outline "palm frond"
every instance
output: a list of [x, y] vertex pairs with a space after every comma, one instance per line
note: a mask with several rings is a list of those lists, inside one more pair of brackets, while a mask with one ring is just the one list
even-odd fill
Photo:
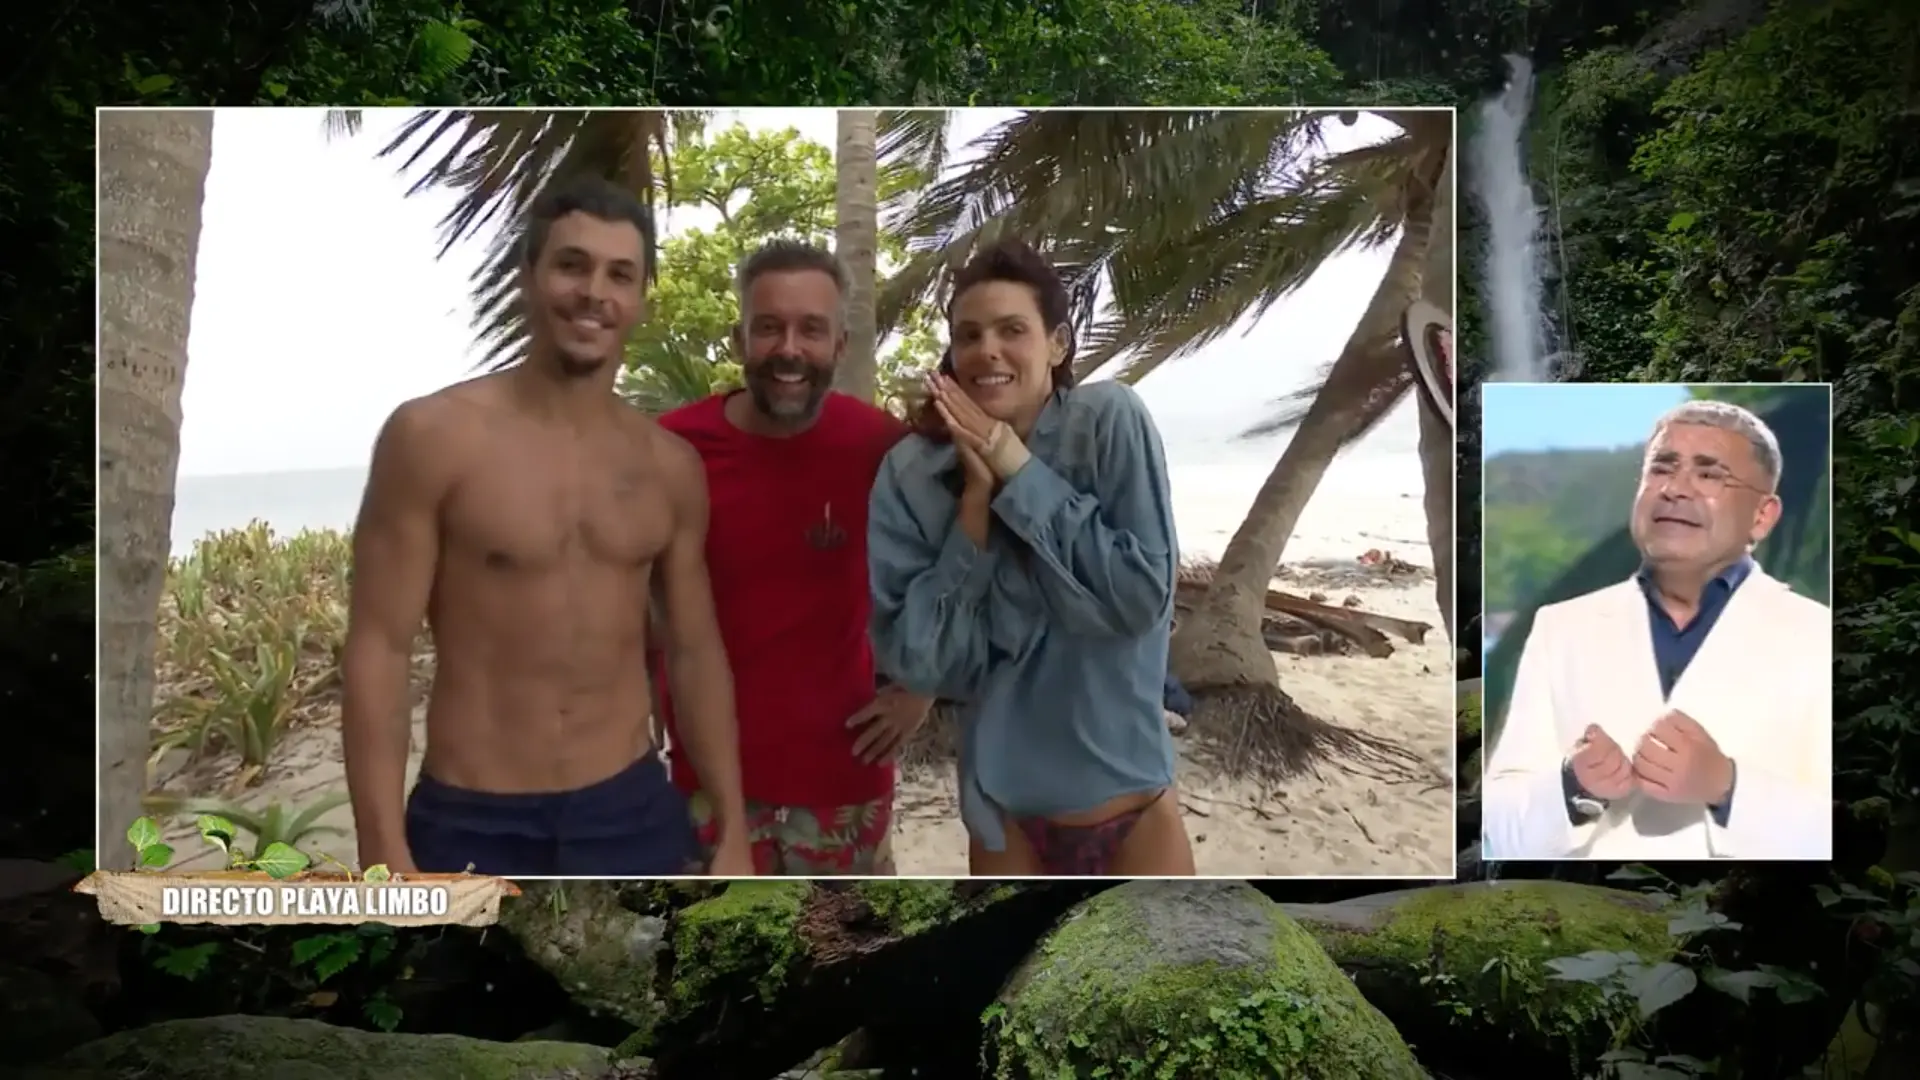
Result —
[[666, 347], [645, 350], [644, 354], [632, 356], [622, 373], [617, 392], [637, 408], [649, 415], [656, 416], [702, 399], [714, 392], [716, 367], [706, 354], [689, 349]]
[[1350, 446], [1378, 426], [1413, 386], [1413, 373], [1403, 361], [1401, 343], [1397, 338], [1386, 342], [1376, 342], [1366, 348], [1354, 363], [1343, 369], [1339, 361], [1325, 367], [1319, 376], [1308, 385], [1282, 399], [1280, 412], [1243, 432], [1238, 438], [1245, 440], [1265, 439], [1293, 430], [1304, 420], [1315, 399], [1324, 392], [1363, 398], [1361, 424], [1345, 445]]
[[1187, 356], [1222, 336], [1243, 319], [1256, 319], [1298, 288], [1328, 260], [1350, 247], [1370, 247], [1391, 238], [1396, 221], [1384, 212], [1395, 197], [1392, 187], [1350, 183], [1341, 190], [1341, 178], [1323, 175], [1304, 190], [1259, 197], [1172, 245], [1116, 258], [1112, 274], [1115, 317], [1077, 364], [1089, 372], [1124, 357], [1120, 378], [1136, 382], [1164, 362]]
[[1006, 235], [1019, 236], [1086, 269], [1098, 269], [1123, 236], [1144, 242], [1171, 240], [1204, 222], [1214, 211], [1209, 199], [1254, 182], [1267, 165], [1275, 139], [1290, 129], [1300, 129], [1309, 114], [1194, 110], [1181, 112], [1033, 112], [1000, 124], [976, 141], [977, 156], [967, 167], [921, 193], [908, 211], [888, 223], [891, 230], [905, 238], [913, 257], [889, 283], [879, 302], [881, 326], [890, 330], [911, 304], [931, 300], [976, 250]]
[[[950, 287], [951, 277], [978, 248], [1013, 234], [1047, 251], [1072, 293], [1082, 348], [1074, 366], [1080, 378], [1120, 361], [1120, 378], [1136, 382], [1162, 363], [1185, 356], [1219, 338], [1250, 314], [1256, 317], [1299, 287], [1326, 259], [1351, 246], [1376, 244], [1389, 238], [1402, 216], [1407, 182], [1426, 167], [1425, 143], [1411, 129], [1370, 148], [1318, 157], [1325, 113], [1193, 110], [1180, 112], [1026, 113], [995, 128], [974, 144], [979, 156], [960, 172], [935, 184], [889, 223], [912, 254], [880, 296], [880, 324], [890, 329], [910, 304], [931, 302]], [[1111, 288], [1111, 302], [1103, 311], [1096, 304], [1103, 283]]]
[[953, 113], [943, 109], [912, 109], [908, 110], [880, 110], [877, 120], [876, 157], [883, 172], [893, 172], [917, 182], [901, 183], [890, 188], [883, 184], [883, 197], [879, 210], [883, 229], [889, 220], [908, 211], [920, 190], [937, 181], [946, 169], [950, 152], [949, 139]]
[[364, 128], [365, 112], [360, 109], [328, 109], [322, 121], [322, 136], [330, 141], [357, 136]]
[[[433, 110], [413, 114], [377, 156], [404, 155], [398, 171], [413, 178], [408, 195], [435, 189], [454, 189], [461, 197], [439, 224], [442, 255], [490, 225], [500, 225], [489, 240], [487, 256], [473, 278], [476, 332], [485, 349], [485, 365], [496, 368], [510, 364], [524, 346], [525, 324], [515, 279], [521, 260], [519, 219], [548, 184], [582, 175], [597, 175], [624, 184], [651, 210], [671, 187], [669, 149], [672, 132], [699, 128], [702, 117], [655, 110], [591, 110], [576, 112], [485, 110]], [[650, 274], [656, 268], [657, 254], [651, 241], [646, 255]]]

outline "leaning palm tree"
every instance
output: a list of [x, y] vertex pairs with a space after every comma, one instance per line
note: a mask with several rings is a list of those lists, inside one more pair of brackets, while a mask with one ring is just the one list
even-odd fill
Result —
[[[1304, 715], [1278, 687], [1278, 671], [1260, 630], [1268, 582], [1304, 505], [1334, 456], [1381, 419], [1412, 385], [1397, 338], [1401, 313], [1421, 293], [1437, 211], [1449, 211], [1441, 197], [1453, 134], [1448, 113], [1388, 113], [1402, 133], [1384, 143], [1313, 159], [1328, 113], [1196, 110], [1183, 112], [1028, 113], [1000, 126], [980, 140], [978, 158], [893, 217], [916, 254], [891, 282], [879, 305], [883, 330], [909, 304], [941, 293], [974, 250], [1004, 235], [1019, 235], [1046, 247], [1074, 293], [1085, 349], [1075, 366], [1082, 377], [1113, 363], [1129, 382], [1191, 353], [1287, 296], [1337, 252], [1399, 237], [1390, 266], [1346, 348], [1303, 413], [1282, 421], [1299, 429], [1226, 551], [1201, 604], [1182, 619], [1174, 640], [1174, 669], [1210, 713], [1230, 719], [1243, 752], [1227, 764], [1285, 775], [1332, 749], [1403, 776], [1411, 763], [1396, 747]], [[1450, 460], [1447, 500], [1429, 502], [1451, 558]], [[917, 144], [929, 154], [940, 133], [924, 131]], [[1112, 302], [1095, 308], [1104, 284]]]
[[100, 370], [99, 375], [99, 751], [100, 831], [94, 856], [101, 869], [132, 869], [132, 849], [123, 838], [143, 807], [153, 702], [156, 620], [168, 562], [188, 341], [205, 186], [211, 163], [213, 114], [209, 109], [102, 112], [98, 124]]

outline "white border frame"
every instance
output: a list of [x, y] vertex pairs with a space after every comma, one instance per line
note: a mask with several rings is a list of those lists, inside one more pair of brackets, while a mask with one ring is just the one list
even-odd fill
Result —
[[[1459, 606], [1459, 514], [1460, 438], [1455, 421], [1452, 492], [1454, 551], [1453, 597], [1454, 627], [1450, 635], [1440, 626], [1452, 654], [1448, 667], [1446, 710], [1449, 728], [1449, 779], [1451, 794], [1447, 831], [1451, 866], [1447, 876], [1395, 874], [1387, 875], [1202, 875], [1172, 878], [1138, 878], [1070, 876], [1033, 876], [981, 879], [1002, 882], [1170, 880], [1277, 881], [1397, 881], [1441, 884], [1458, 879], [1460, 851], [1458, 840], [1460, 784], [1457, 721], [1460, 678], [1457, 633], [1461, 622]], [[1456, 356], [1457, 348], [1460, 218], [1460, 136], [1459, 109], [1449, 106], [1331, 105], [1275, 107], [1135, 106], [1061, 106], [1040, 108], [1013, 106], [977, 106], [981, 108], [1012, 108], [1027, 112], [1050, 111], [1073, 112], [1186, 112], [1201, 108], [1237, 112], [1293, 112], [1329, 114], [1379, 112], [1446, 112], [1452, 117], [1449, 172], [1452, 177], [1453, 280], [1456, 302], [1448, 314], [1456, 329]], [[96, 227], [94, 300], [96, 312], [95, 345], [96, 369], [94, 458], [96, 490], [100, 471], [98, 366], [102, 333], [98, 316], [100, 296], [99, 260], [100, 240]], [[101, 799], [100, 684], [96, 673], [94, 786], [95, 790], [94, 843], [104, 845]], [[99, 216], [99, 122], [103, 112], [184, 111], [178, 107], [99, 106], [95, 110], [95, 221]], [[609, 881], [708, 881], [733, 880], [702, 875], [671, 875], [655, 877], [600, 878], [535, 877], [511, 879], [518, 881], [604, 880]], [[934, 875], [898, 875], [801, 878], [791, 880], [812, 881], [883, 881], [914, 880], [952, 882], [971, 878]], [[583, 107], [517, 107], [509, 111], [546, 112], [590, 111]], [[1462, 391], [1456, 358], [1455, 395], [1457, 418]], [[97, 669], [102, 641], [96, 618], [94, 649]], [[219, 112], [227, 108], [266, 108], [253, 106], [207, 107], [195, 111]], [[1418, 386], [1408, 385], [1416, 407], [1420, 407]], [[658, 108], [635, 108], [626, 110], [605, 109], [592, 111], [663, 111]], [[96, 569], [95, 604], [98, 610], [100, 595], [99, 576]], [[98, 567], [99, 545], [98, 524], [96, 519], [95, 560]], [[949, 113], [962, 107], [924, 109]], [[101, 851], [96, 847], [93, 854], [97, 866]], [[845, 107], [818, 106], [836, 111]], [[429, 107], [412, 107], [426, 112]]]
[[[1829, 382], [1598, 382], [1587, 380], [1552, 382], [1482, 379], [1482, 385], [1525, 386], [1530, 388], [1615, 386], [1622, 387], [1675, 387], [1691, 393], [1695, 389], [1813, 387], [1823, 388], [1827, 393], [1828, 443], [1826, 462], [1828, 523], [1827, 530], [1828, 559], [1827, 563], [1828, 607], [1832, 606], [1835, 577], [1835, 548], [1836, 530], [1833, 511], [1837, 502], [1834, 447], [1835, 407], [1834, 383]], [[1484, 637], [1486, 602], [1484, 585], [1487, 550], [1485, 522], [1486, 495], [1485, 474], [1486, 454], [1484, 432], [1486, 413], [1484, 392], [1480, 412], [1482, 481], [1480, 489], [1482, 610], [1480, 614]], [[1571, 854], [1558, 858], [1484, 859], [1486, 835], [1483, 815], [1478, 845], [1483, 863], [1516, 864], [1617, 862], [1616, 858]], [[1483, 735], [1480, 750], [1482, 784], [1492, 741], [1485, 736], [1487, 720], [1484, 681], [1489, 654], [1482, 649], [1482, 723]], [[1741, 857], [1727, 862], [1807, 862], [1803, 858]], [[1828, 718], [1829, 740], [1833, 738], [1834, 720], [1830, 710]], [[1710, 861], [1710, 854], [1703, 852], [1698, 861]]]

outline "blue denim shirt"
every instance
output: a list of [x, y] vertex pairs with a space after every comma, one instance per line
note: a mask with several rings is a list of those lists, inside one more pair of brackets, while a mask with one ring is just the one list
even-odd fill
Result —
[[914, 692], [959, 701], [962, 732], [959, 767], [962, 819], [988, 850], [1005, 850], [1002, 816], [1043, 817], [1086, 811], [1117, 797], [1170, 786], [1176, 752], [1162, 712], [1178, 550], [1163, 446], [1145, 405], [1129, 386], [1104, 381], [1058, 393], [1046, 404], [1026, 442], [1033, 457], [994, 495], [988, 544], [978, 549], [957, 525], [960, 465], [953, 447], [909, 436], [883, 462], [869, 505], [869, 553], [874, 607], [872, 637], [880, 670]]

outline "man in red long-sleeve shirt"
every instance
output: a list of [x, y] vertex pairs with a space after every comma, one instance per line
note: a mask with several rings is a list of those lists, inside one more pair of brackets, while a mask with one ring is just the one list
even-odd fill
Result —
[[[660, 425], [693, 445], [705, 464], [711, 512], [706, 548], [718, 621], [734, 678], [743, 790], [756, 873], [790, 875], [889, 874], [895, 753], [925, 718], [930, 701], [890, 689], [877, 692], [868, 628], [871, 607], [866, 536], [868, 499], [881, 460], [907, 427], [872, 404], [829, 390], [845, 341], [846, 272], [835, 256], [820, 247], [776, 240], [753, 254], [739, 268], [740, 321], [733, 332], [746, 389], [705, 399], [660, 417]], [[685, 755], [670, 754], [672, 779], [689, 797], [703, 844], [715, 843], [711, 806]], [[677, 746], [674, 712], [664, 681], [656, 681], [670, 741]]]

